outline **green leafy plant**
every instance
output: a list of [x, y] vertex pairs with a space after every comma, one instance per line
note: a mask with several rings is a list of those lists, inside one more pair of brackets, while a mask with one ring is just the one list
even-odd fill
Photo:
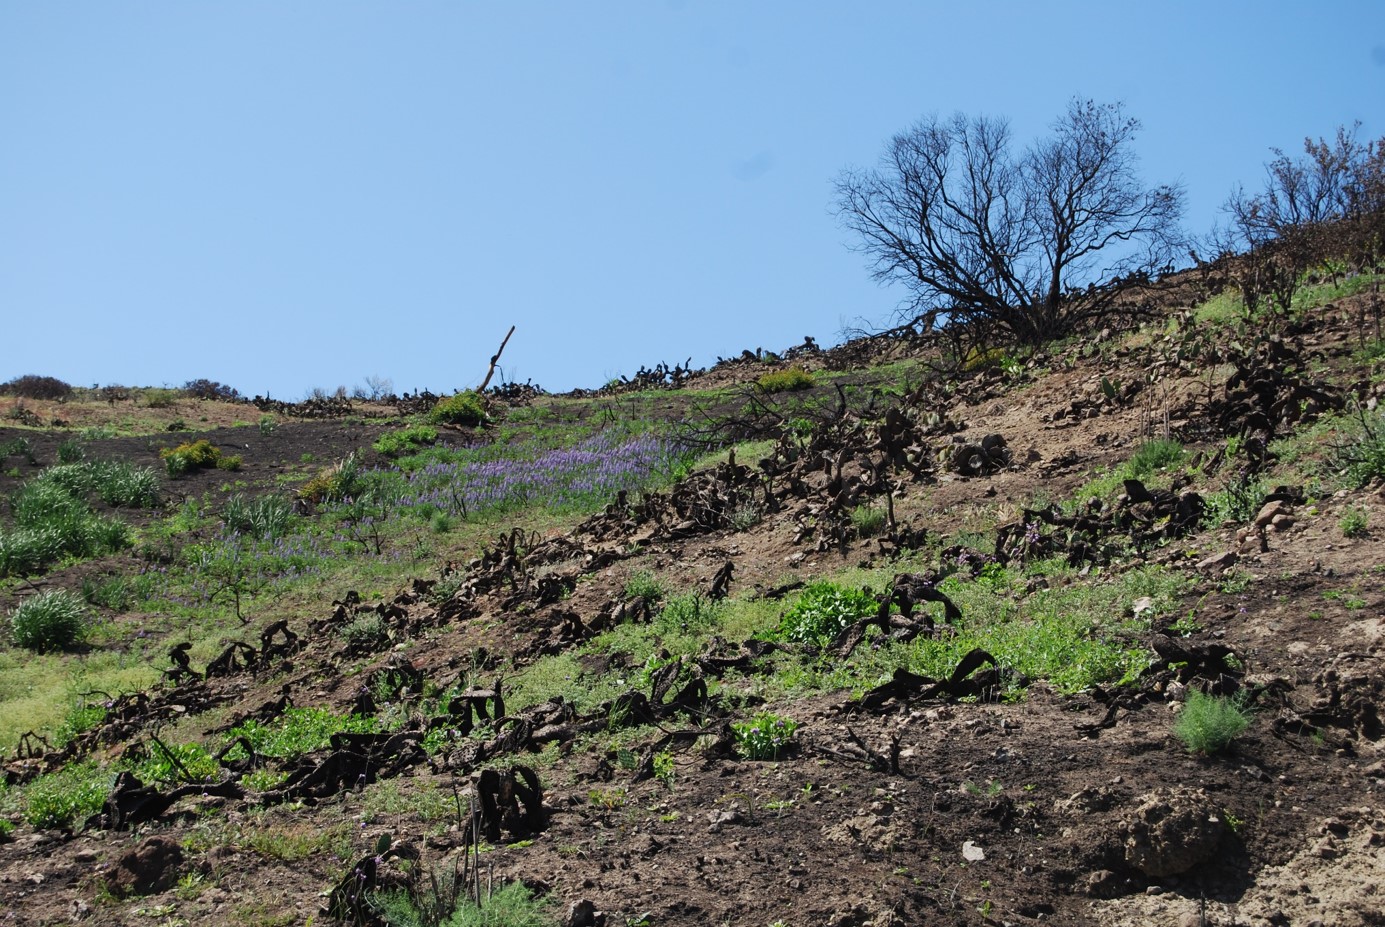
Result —
[[146, 784], [167, 785], [188, 782], [210, 782], [220, 777], [221, 766], [202, 745], [173, 743], [160, 740], [149, 744], [147, 758], [140, 763], [134, 774]]
[[114, 775], [91, 762], [83, 762], [69, 765], [58, 771], [40, 777], [24, 788], [24, 819], [35, 827], [49, 829], [68, 827], [101, 811], [110, 790]]
[[486, 412], [480, 396], [474, 391], [464, 391], [439, 400], [428, 414], [428, 421], [433, 424], [447, 424], [473, 427], [479, 425], [486, 420]]
[[665, 585], [650, 571], [639, 571], [631, 576], [624, 586], [624, 594], [626, 599], [632, 599], [641, 598], [652, 605], [664, 599], [666, 592]]
[[[327, 746], [334, 733], [372, 733], [379, 729], [379, 719], [358, 715], [340, 716], [323, 707], [289, 708], [273, 722], [265, 723], [249, 720], [231, 729], [226, 735], [228, 743], [243, 735], [258, 754], [267, 757], [292, 758]], [[236, 747], [227, 756], [234, 759], [244, 756], [243, 748]]]
[[770, 713], [763, 713], [748, 721], [731, 723], [737, 751], [750, 760], [776, 760], [790, 744], [799, 725], [793, 719]]
[[808, 586], [795, 604], [784, 616], [778, 630], [778, 636], [785, 640], [824, 644], [836, 637], [839, 633], [859, 620], [875, 613], [880, 606], [873, 597], [862, 590], [843, 587], [829, 581], [819, 581]]
[[261, 436], [267, 436], [271, 435], [277, 430], [278, 422], [272, 414], [266, 413], [261, 415], [258, 421], [258, 426]]
[[87, 616], [86, 605], [80, 597], [66, 590], [59, 589], [40, 593], [22, 601], [10, 614], [11, 635], [16, 645], [38, 652], [68, 649], [84, 639], [87, 628]]
[[1366, 535], [1368, 530], [1368, 513], [1363, 507], [1349, 507], [1342, 516], [1339, 525], [1342, 534], [1348, 538], [1357, 538]]
[[815, 383], [812, 375], [799, 366], [793, 366], [783, 370], [767, 372], [759, 377], [756, 382], [758, 387], [766, 393], [803, 390], [811, 387]]
[[1239, 700], [1229, 697], [1209, 696], [1193, 688], [1174, 724], [1173, 731], [1190, 751], [1208, 755], [1222, 751], [1250, 725], [1251, 711]]

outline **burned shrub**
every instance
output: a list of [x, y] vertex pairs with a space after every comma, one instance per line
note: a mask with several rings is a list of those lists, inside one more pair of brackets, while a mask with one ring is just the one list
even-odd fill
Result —
[[0, 385], [0, 394], [12, 395], [21, 398], [41, 400], [64, 400], [70, 397], [73, 391], [71, 385], [54, 377], [29, 374], [17, 377]]

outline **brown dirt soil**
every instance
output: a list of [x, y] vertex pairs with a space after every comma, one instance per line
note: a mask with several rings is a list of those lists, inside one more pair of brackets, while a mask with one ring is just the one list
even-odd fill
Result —
[[[896, 927], [918, 924], [1269, 925], [1385, 923], [1385, 808], [1380, 701], [1385, 692], [1385, 530], [1345, 539], [1338, 525], [1348, 508], [1364, 509], [1370, 525], [1385, 524], [1385, 499], [1370, 487], [1286, 507], [1291, 519], [1244, 548], [1234, 525], [1202, 530], [1154, 549], [1150, 556], [1194, 581], [1178, 612], [1197, 616], [1189, 645], [1232, 647], [1261, 700], [1250, 728], [1219, 756], [1192, 756], [1170, 729], [1185, 684], [1162, 677], [1141, 690], [1064, 696], [1037, 682], [1017, 701], [891, 698], [868, 710], [844, 691], [764, 704], [751, 674], [722, 680], [744, 694], [743, 709], [780, 711], [800, 721], [796, 749], [775, 761], [746, 761], [719, 744], [718, 727], [670, 713], [634, 755], [668, 748], [674, 765], [668, 782], [647, 776], [593, 738], [533, 739], [512, 758], [539, 768], [546, 821], [535, 833], [506, 830], [481, 857], [487, 880], [520, 880], [551, 897], [560, 920], [588, 902], [605, 924]], [[109, 820], [64, 833], [19, 826], [0, 850], [0, 924], [325, 924], [330, 893], [387, 833], [426, 865], [451, 865], [464, 850], [464, 822], [447, 808], [476, 783], [466, 756], [415, 757], [397, 743], [365, 777], [267, 804], [193, 790], [159, 814], [120, 830]], [[406, 586], [388, 605], [408, 644], [350, 656], [330, 629], [352, 614], [322, 602], [290, 624], [302, 647], [265, 666], [163, 690], [144, 711], [156, 717], [241, 718], [287, 693], [295, 705], [358, 706], [363, 681], [405, 659], [424, 678], [442, 686], [468, 672], [480, 648], [524, 661], [577, 644], [568, 631], [604, 621], [633, 573], [652, 570], [677, 589], [709, 588], [723, 563], [735, 563], [732, 591], [772, 590], [850, 565], [882, 562], [884, 545], [873, 539], [813, 547], [787, 510], [744, 530], [574, 532], [533, 539], [554, 558], [534, 575], [581, 577], [564, 597], [510, 595], [499, 583], [439, 607]], [[1112, 402], [1101, 384], [1150, 369], [1152, 349], [1113, 335], [1099, 350], [1055, 352], [1018, 376], [983, 370], [937, 401], [942, 417], [966, 428], [930, 439], [936, 450], [993, 432], [1007, 437], [1012, 463], [987, 476], [962, 476], [939, 468], [928, 481], [903, 481], [894, 498], [897, 518], [936, 537], [1010, 521], [1038, 497], [1064, 498], [1101, 468], [1122, 461], [1153, 430], [1193, 435], [1215, 430], [1224, 372], [1171, 373], [1138, 395]], [[223, 428], [205, 436], [246, 459], [240, 474], [209, 472], [173, 484], [185, 495], [222, 491], [228, 480], [268, 488], [371, 443], [382, 425], [291, 421], [263, 438], [255, 429]], [[1320, 358], [1329, 377], [1354, 384], [1348, 310], [1328, 311], [1295, 344]], [[158, 438], [107, 439], [101, 452], [157, 467]], [[52, 459], [62, 434], [26, 430], [42, 463]], [[1234, 567], [1196, 566], [1211, 555], [1237, 551]], [[49, 575], [47, 582], [70, 585], [90, 563]], [[382, 862], [381, 885], [402, 872], [397, 860]], [[1188, 440], [1210, 460], [1222, 444]], [[725, 367], [699, 387], [733, 383]], [[424, 816], [419, 795], [444, 809]], [[157, 856], [159, 872], [132, 872]]]

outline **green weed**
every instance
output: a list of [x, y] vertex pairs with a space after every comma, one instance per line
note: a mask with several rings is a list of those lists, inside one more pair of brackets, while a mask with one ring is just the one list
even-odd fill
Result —
[[1358, 538], [1366, 535], [1368, 531], [1368, 513], [1363, 507], [1351, 507], [1346, 510], [1339, 523], [1340, 530], [1346, 538]]
[[781, 639], [823, 645], [835, 638], [839, 633], [859, 620], [875, 613], [879, 606], [873, 597], [862, 590], [845, 588], [829, 581], [819, 581], [808, 586], [795, 604], [785, 615], [778, 632]]
[[1186, 703], [1174, 723], [1174, 732], [1191, 752], [1210, 755], [1222, 751], [1250, 725], [1251, 711], [1235, 698], [1209, 696], [1196, 689], [1190, 689]]
[[114, 779], [113, 774], [92, 762], [82, 762], [69, 765], [58, 771], [39, 777], [22, 789], [25, 821], [36, 827], [46, 829], [70, 827], [99, 812], [104, 805]]
[[731, 723], [737, 750], [746, 758], [754, 760], [776, 760], [790, 744], [799, 725], [793, 719], [770, 713], [763, 713], [748, 721]]

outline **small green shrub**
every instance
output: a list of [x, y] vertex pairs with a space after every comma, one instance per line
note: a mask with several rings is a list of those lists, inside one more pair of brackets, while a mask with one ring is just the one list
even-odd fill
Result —
[[164, 388], [151, 388], [143, 391], [142, 397], [146, 407], [152, 409], [160, 409], [173, 407], [179, 395], [175, 390]]
[[[176, 477], [195, 470], [221, 466], [222, 453], [205, 438], [192, 442], [187, 442], [172, 448], [161, 449], [160, 455], [170, 476]], [[234, 458], [237, 462], [234, 469], [239, 467], [239, 458]]]
[[877, 536], [884, 530], [886, 521], [886, 512], [874, 506], [863, 505], [855, 508], [851, 514], [851, 521], [858, 537], [863, 538], [868, 538]]
[[1334, 469], [1343, 471], [1348, 485], [1354, 488], [1360, 488], [1377, 479], [1385, 478], [1385, 426], [1378, 415], [1370, 415], [1360, 412], [1355, 434], [1343, 434], [1338, 445], [1334, 447], [1333, 462]]
[[58, 448], [58, 461], [65, 464], [76, 463], [82, 460], [85, 456], [85, 451], [83, 445], [78, 441], [74, 439], [70, 439], [61, 443]]
[[779, 637], [784, 640], [823, 644], [829, 642], [845, 629], [861, 619], [876, 613], [880, 606], [874, 598], [862, 590], [843, 587], [829, 581], [819, 581], [808, 586], [794, 605], [784, 616], [778, 630]]
[[1269, 491], [1260, 481], [1237, 480], [1230, 483], [1222, 490], [1208, 495], [1205, 522], [1213, 526], [1244, 523], [1254, 518], [1264, 504]]
[[354, 453], [345, 458], [319, 471], [317, 475], [302, 486], [298, 491], [299, 498], [315, 503], [336, 502], [359, 496], [360, 483], [359, 463]]
[[1235, 698], [1209, 696], [1196, 689], [1191, 689], [1184, 707], [1176, 719], [1173, 730], [1189, 751], [1209, 755], [1219, 752], [1224, 749], [1250, 725], [1251, 711]]
[[0, 462], [12, 456], [23, 456], [31, 465], [36, 463], [31, 444], [26, 438], [20, 437], [0, 444]]
[[763, 515], [760, 506], [754, 502], [745, 502], [735, 507], [730, 514], [729, 519], [732, 530], [739, 532], [748, 530], [761, 522]]
[[749, 721], [731, 723], [737, 750], [745, 757], [752, 760], [775, 760], [789, 746], [799, 724], [792, 719], [769, 713], [762, 713]]
[[1181, 463], [1185, 455], [1184, 447], [1177, 441], [1170, 439], [1154, 439], [1145, 442], [1140, 445], [1127, 463], [1127, 471], [1130, 477], [1136, 479], [1144, 479], [1159, 470]]
[[626, 599], [632, 599], [641, 598], [651, 604], [662, 601], [666, 594], [666, 589], [664, 585], [651, 571], [639, 571], [631, 576], [624, 587], [624, 595]]
[[89, 577], [83, 579], [81, 596], [88, 604], [110, 609], [118, 612], [123, 611], [138, 603], [147, 601], [154, 596], [158, 582], [156, 574], [148, 573], [141, 573], [129, 576], [121, 575], [110, 576], [99, 581]]
[[367, 614], [356, 618], [341, 628], [339, 634], [348, 647], [354, 650], [365, 649], [372, 649], [388, 641], [389, 627], [379, 614]]
[[276, 540], [283, 537], [289, 532], [296, 517], [292, 503], [286, 499], [271, 495], [262, 496], [252, 501], [237, 493], [227, 498], [222, 515], [223, 523], [231, 530], [263, 540]]
[[79, 596], [62, 589], [40, 593], [24, 600], [10, 614], [11, 636], [16, 645], [39, 653], [70, 648], [84, 639], [87, 628], [87, 607]]
[[671, 598], [654, 621], [654, 628], [661, 634], [684, 634], [703, 631], [717, 624], [725, 610], [722, 603], [705, 597], [698, 592]]
[[1366, 535], [1368, 530], [1368, 512], [1362, 507], [1350, 507], [1343, 515], [1340, 521], [1340, 529], [1343, 535], [1348, 538], [1358, 538]]
[[459, 425], [473, 427], [481, 424], [486, 418], [485, 410], [479, 395], [473, 391], [464, 391], [439, 400], [428, 414], [427, 418], [430, 423]]
[[416, 425], [384, 434], [372, 445], [376, 451], [390, 457], [396, 457], [414, 453], [426, 446], [434, 445], [438, 438], [437, 429], [428, 425]]
[[107, 709], [99, 704], [87, 704], [83, 702], [73, 706], [54, 732], [54, 746], [59, 750], [63, 749], [77, 737], [101, 724], [107, 716]]
[[35, 479], [23, 487], [12, 499], [14, 526], [9, 530], [0, 530], [0, 577], [33, 574], [67, 557], [93, 557], [123, 549], [130, 544], [130, 531], [127, 525], [113, 519], [97, 516], [83, 500], [74, 497], [54, 482]]
[[759, 388], [766, 393], [774, 393], [807, 389], [814, 385], [814, 380], [812, 375], [798, 365], [782, 370], [769, 372], [762, 375], [756, 381]]
[[271, 435], [277, 430], [278, 422], [272, 414], [266, 413], [261, 415], [258, 421], [258, 426], [261, 436], [267, 436]]
[[440, 869], [419, 880], [412, 892], [398, 891], [382, 893], [373, 899], [374, 907], [388, 927], [518, 927], [557, 927], [561, 922], [554, 912], [550, 898], [538, 898], [521, 882], [508, 883], [496, 888], [479, 907], [466, 893], [466, 887], [458, 883], [456, 872]]
[[55, 465], [45, 470], [30, 483], [35, 486], [55, 486], [74, 498], [82, 499], [94, 494], [111, 507], [151, 507], [158, 501], [159, 479], [151, 468], [134, 467], [123, 462], [103, 461], [80, 461]]

